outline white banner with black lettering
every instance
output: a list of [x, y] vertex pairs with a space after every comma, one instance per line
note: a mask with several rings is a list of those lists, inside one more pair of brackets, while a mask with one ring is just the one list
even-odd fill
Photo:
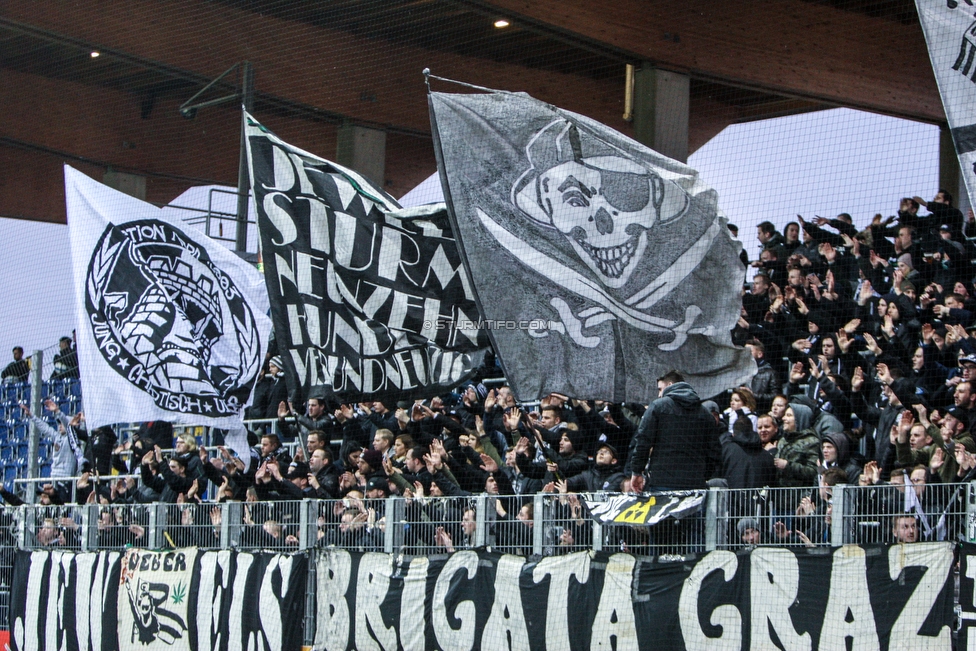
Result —
[[86, 422], [89, 429], [121, 422], [163, 420], [177, 423], [230, 428], [239, 425], [267, 348], [270, 325], [267, 294], [261, 274], [251, 265], [192, 226], [169, 220], [160, 209], [97, 182], [65, 165], [65, 188], [77, 307], [77, 340]]
[[945, 543], [919, 543], [888, 547], [820, 549], [759, 548], [739, 551], [716, 551], [678, 563], [662, 562], [621, 553], [577, 553], [534, 560], [476, 550], [460, 551], [449, 556], [404, 559], [382, 554], [326, 550], [317, 560], [317, 613], [315, 649], [441, 649], [455, 651], [478, 649], [525, 649], [552, 650], [613, 649], [617, 651], [697, 649], [860, 649], [949, 650], [953, 606], [953, 545]]
[[[972, 0], [915, 0], [925, 39], [958, 158], [962, 177], [972, 205], [976, 196], [976, 17]], [[945, 188], [951, 192], [956, 192], [956, 188]]]
[[10, 602], [11, 648], [17, 651], [98, 651], [167, 649], [172, 651], [211, 650], [298, 651], [301, 647], [308, 558], [303, 554], [250, 553], [230, 551], [204, 552], [192, 547], [167, 551], [129, 550], [124, 556], [118, 552], [78, 553], [54, 551], [19, 552], [15, 560]]

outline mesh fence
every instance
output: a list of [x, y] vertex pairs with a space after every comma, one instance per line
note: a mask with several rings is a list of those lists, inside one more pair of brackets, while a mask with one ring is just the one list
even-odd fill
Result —
[[[206, 549], [264, 550], [282, 552], [331, 552], [337, 551], [391, 553], [406, 568], [414, 557], [437, 557], [480, 548], [538, 559], [589, 550], [621, 551], [643, 557], [652, 564], [696, 562], [712, 550], [750, 551], [760, 547], [835, 548], [851, 544], [866, 546], [918, 541], [957, 540], [968, 535], [967, 527], [972, 518], [973, 484], [867, 487], [839, 486], [808, 490], [769, 489], [742, 491], [711, 489], [698, 510], [679, 519], [665, 518], [652, 525], [607, 523], [596, 518], [593, 505], [620, 495], [538, 495], [519, 506], [487, 494], [465, 497], [312, 500], [281, 502], [99, 505], [8, 507], [2, 512], [5, 556], [0, 557], [0, 607], [6, 608], [15, 549], [87, 551], [136, 548], [159, 549], [194, 546]], [[306, 576], [304, 636], [309, 643], [314, 638], [317, 619], [315, 572]], [[905, 498], [906, 490], [919, 499]], [[666, 493], [655, 496], [666, 502]], [[510, 507], [515, 517], [506, 517]]]
[[[549, 556], [594, 548], [676, 558], [708, 549], [954, 539], [966, 529], [965, 485], [976, 473], [975, 421], [976, 229], [953, 150], [969, 147], [965, 118], [941, 109], [914, 2], [792, 2], [778, 22], [752, 13], [653, 13], [639, 3], [568, 12], [581, 20], [566, 26], [562, 11], [447, 1], [181, 1], [126, 6], [13, 2], [0, 15], [0, 229], [12, 257], [0, 272], [6, 315], [0, 324], [0, 350], [23, 347], [27, 356], [5, 361], [0, 396], [0, 475], [14, 499], [65, 501], [6, 526], [11, 536], [74, 549], [181, 546], [262, 548], [283, 551], [328, 546], [420, 556], [476, 548]], [[485, 314], [453, 315], [502, 323], [546, 323], [548, 328], [500, 328], [491, 335], [495, 353], [475, 375], [472, 395], [461, 385], [424, 404], [330, 404], [319, 418], [338, 472], [315, 480], [289, 478], [303, 495], [329, 500], [216, 504], [218, 484], [211, 481], [201, 503], [131, 504], [137, 478], [112, 493], [114, 473], [142, 474], [132, 448], [140, 423], [116, 426], [102, 440], [69, 422], [86, 408], [71, 331], [77, 327], [61, 163], [169, 210], [170, 216], [256, 258], [260, 210], [240, 202], [242, 101], [263, 125], [296, 147], [349, 166], [408, 206], [443, 199], [436, 154], [440, 153], [451, 192], [470, 199], [468, 239], [487, 244], [466, 259]], [[447, 135], [436, 153], [422, 69], [465, 82], [528, 94], [648, 142], [645, 105], [666, 84], [688, 85], [677, 104], [660, 103], [654, 116], [671, 136], [651, 144], [691, 168], [640, 157], [597, 128], [561, 141], [538, 116], [471, 136], [449, 120], [437, 124]], [[706, 489], [708, 479], [728, 487], [702, 513], [647, 526], [592, 522], [577, 493]], [[744, 269], [735, 262], [738, 244], [722, 236], [722, 260], [692, 256], [709, 224], [682, 220], [690, 204], [737, 227]], [[972, 36], [965, 29], [942, 38], [934, 71], [972, 86]], [[270, 397], [249, 418], [249, 428], [283, 435], [289, 457], [301, 451], [310, 429], [279, 419]], [[683, 188], [681, 195], [641, 186], [656, 203], [618, 200], [634, 162]], [[506, 249], [474, 211], [493, 202], [516, 215], [512, 231], [535, 249]], [[168, 457], [184, 432], [220, 460], [221, 431], [178, 427], [156, 441]], [[714, 367], [739, 368], [741, 378], [686, 395], [681, 379], [706, 383]], [[372, 475], [404, 474], [394, 500], [365, 496]], [[86, 456], [106, 500], [76, 504]], [[551, 393], [547, 383], [561, 372], [572, 388], [603, 377], [601, 389]], [[561, 287], [553, 278], [567, 267], [597, 293]], [[678, 340], [688, 334], [723, 344], [690, 353]], [[417, 264], [408, 240], [397, 241], [400, 267]], [[533, 377], [504, 377], [534, 359], [543, 361]], [[378, 429], [410, 437], [387, 452]], [[375, 445], [384, 457], [364, 469], [357, 457]], [[611, 353], [588, 357], [598, 340], [615, 342]], [[597, 27], [606, 19], [620, 31], [610, 43]], [[229, 476], [240, 497], [254, 480]], [[528, 387], [517, 405], [507, 381]], [[502, 175], [499, 150], [518, 161]], [[433, 78], [434, 91], [468, 92]], [[373, 289], [361, 282], [352, 293], [365, 300]], [[26, 361], [36, 349], [44, 360], [36, 370]], [[531, 267], [506, 265], [509, 253]]]
[[[870, 487], [839, 486], [814, 489], [709, 490], [699, 507], [677, 517], [663, 517], [651, 524], [628, 523], [629, 517], [603, 520], [593, 508], [616, 494], [560, 495], [540, 494], [522, 501], [490, 496], [363, 499], [352, 496], [337, 500], [297, 500], [281, 502], [164, 503], [6, 507], [4, 532], [12, 548], [62, 548], [91, 551], [98, 549], [199, 547], [205, 549], [263, 549], [283, 552], [332, 547], [356, 551], [393, 553], [410, 557], [452, 553], [459, 550], [482, 548], [525, 556], [551, 556], [587, 550], [621, 551], [670, 561], [716, 549], [744, 550], [756, 546], [837, 547], [848, 544], [866, 545], [967, 539], [972, 484], [939, 484], [908, 487], [887, 484]], [[656, 499], [666, 503], [669, 494], [656, 494]]]
[[[658, 55], [665, 71], [670, 57], [693, 51], [720, 54], [732, 46], [725, 35], [705, 36], [691, 15], [651, 24], [648, 38], [656, 54], [646, 63], [623, 46], [579, 33], [571, 37], [539, 15], [516, 16], [472, 2], [343, 2], [312, 8], [298, 1], [202, 3], [184, 0], [164, 8], [140, 3], [129, 20], [113, 20], [98, 12], [70, 14], [26, 3], [8, 8], [2, 17], [0, 63], [11, 93], [2, 145], [6, 205], [0, 206], [0, 215], [63, 222], [60, 163], [66, 161], [158, 204], [177, 203], [189, 218], [217, 238], [234, 239], [240, 141], [238, 105], [244, 80], [240, 64], [249, 60], [253, 73], [253, 110], [272, 130], [310, 152], [334, 159], [346, 137], [343, 124], [373, 128], [386, 134], [376, 181], [399, 199], [436, 171], [422, 69], [505, 90], [522, 90], [633, 135], [635, 126], [625, 119], [629, 64], [650, 69]], [[933, 197], [940, 184], [938, 108], [914, 111], [927, 121], [916, 122], [843, 108], [810, 92], [780, 92], [758, 72], [750, 83], [732, 74], [699, 70], [688, 74], [688, 153], [705, 180], [718, 191], [721, 209], [738, 225], [751, 260], [759, 257], [754, 225], [769, 219], [782, 232], [795, 215], [832, 217], [846, 211], [862, 229], [876, 213], [894, 214], [901, 196]], [[58, 352], [57, 339], [72, 332], [70, 273], [64, 259], [33, 255], [39, 250], [66, 250], [66, 238], [53, 232], [37, 235], [37, 249], [25, 245], [7, 296], [32, 327], [4, 329], [0, 345], [47, 350], [46, 365]], [[913, 43], [915, 55], [923, 56], [921, 31], [913, 2], [889, 0], [871, 3], [806, 3], [797, 7], [844, 32], [874, 30]], [[617, 7], [614, 14], [618, 26], [651, 20], [642, 9]], [[923, 65], [911, 67], [930, 97], [934, 89]], [[175, 199], [188, 188], [204, 185], [199, 202]], [[44, 200], [30, 200], [22, 188], [40, 184]], [[29, 236], [20, 225], [6, 225], [15, 242]], [[224, 72], [219, 81], [181, 112], [180, 108]], [[848, 93], [855, 96], [864, 80], [846, 79]], [[830, 60], [843, 73], [857, 58]], [[799, 42], [815, 36], [783, 26]], [[765, 75], [778, 74], [780, 62], [770, 59]], [[943, 45], [956, 56], [962, 36]], [[889, 114], [912, 114], [903, 106], [892, 107]], [[247, 241], [254, 252], [257, 240], [253, 231]]]

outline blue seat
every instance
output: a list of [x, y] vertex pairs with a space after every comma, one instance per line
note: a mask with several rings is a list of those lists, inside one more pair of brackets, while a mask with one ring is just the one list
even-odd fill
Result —
[[49, 384], [49, 396], [52, 398], [61, 398], [67, 396], [67, 388], [65, 380], [52, 380]]
[[82, 395], [81, 390], [81, 384], [80, 380], [76, 379], [70, 379], [70, 395], [71, 395], [80, 399]]
[[23, 383], [20, 385], [19, 396], [19, 400], [20, 400], [30, 405], [31, 395], [31, 386], [27, 383]]
[[12, 433], [12, 439], [16, 441], [26, 440], [29, 432], [28, 428], [28, 424], [23, 422], [15, 423]]
[[51, 476], [51, 465], [49, 462], [40, 465], [39, 468], [40, 472], [40, 476], [46, 478]]
[[3, 383], [2, 397], [4, 401], [16, 403], [20, 398], [20, 383]]
[[12, 483], [14, 479], [17, 479], [19, 470], [15, 464], [7, 465], [6, 463], [3, 467], [3, 481], [6, 483]]
[[5, 443], [0, 446], [0, 459], [4, 462], [11, 461], [14, 457], [14, 447]]
[[75, 413], [74, 408], [77, 403], [75, 398], [68, 396], [70, 397], [63, 397], [59, 398], [58, 403], [60, 409], [63, 413], [71, 415], [71, 414]]
[[26, 459], [29, 453], [29, 444], [26, 442], [18, 442], [17, 447], [16, 456], [20, 459]]

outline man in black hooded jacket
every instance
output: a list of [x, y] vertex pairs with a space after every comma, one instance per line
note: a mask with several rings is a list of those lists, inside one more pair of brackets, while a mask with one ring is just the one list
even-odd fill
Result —
[[704, 489], [707, 481], [721, 464], [721, 453], [716, 422], [693, 389], [677, 371], [670, 371], [658, 380], [660, 397], [651, 403], [644, 415], [631, 444], [627, 470], [632, 475], [632, 491], [643, 492], [645, 485], [645, 473], [648, 480], [648, 488], [656, 490], [681, 490]]
[[726, 431], [719, 436], [722, 453], [722, 477], [727, 480], [729, 489], [750, 489], [776, 485], [776, 471], [772, 455], [765, 450], [758, 434], [753, 430], [751, 422], [748, 418], [738, 418], [731, 434]]
[[852, 459], [850, 454], [851, 442], [846, 433], [828, 433], [823, 436], [822, 446], [824, 463], [822, 467], [824, 472], [834, 468], [839, 468], [846, 473], [849, 484], [856, 485], [863, 470], [862, 466]]

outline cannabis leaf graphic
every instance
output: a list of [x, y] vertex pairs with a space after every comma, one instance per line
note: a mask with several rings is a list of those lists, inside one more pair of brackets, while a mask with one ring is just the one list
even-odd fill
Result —
[[186, 595], [186, 587], [181, 582], [176, 585], [172, 594], [172, 600], [174, 604], [178, 604], [182, 603]]

